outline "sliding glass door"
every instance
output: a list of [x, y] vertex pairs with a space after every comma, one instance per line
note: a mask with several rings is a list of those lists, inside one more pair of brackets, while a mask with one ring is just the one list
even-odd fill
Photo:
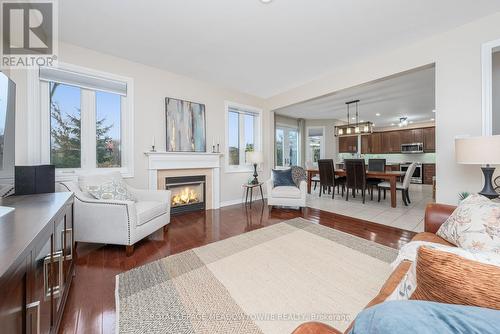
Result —
[[284, 168], [293, 165], [299, 165], [299, 133], [298, 128], [295, 128], [284, 126], [277, 125], [276, 130], [276, 145], [275, 147], [276, 165], [277, 168]]

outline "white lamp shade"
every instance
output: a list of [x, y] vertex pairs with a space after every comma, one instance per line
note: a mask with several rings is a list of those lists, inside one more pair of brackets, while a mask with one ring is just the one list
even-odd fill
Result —
[[246, 160], [248, 163], [257, 164], [263, 163], [264, 157], [263, 158], [263, 153], [260, 151], [253, 151], [249, 152], [246, 152]]
[[455, 158], [457, 163], [461, 164], [465, 164], [488, 165], [486, 164], [496, 165], [500, 164], [500, 135], [493, 136], [467, 137], [455, 139]]

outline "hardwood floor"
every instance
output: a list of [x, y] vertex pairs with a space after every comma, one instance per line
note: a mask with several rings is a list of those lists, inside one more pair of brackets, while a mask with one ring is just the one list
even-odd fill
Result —
[[315, 209], [307, 208], [302, 211], [295, 210], [275, 209], [269, 214], [267, 207], [257, 202], [251, 208], [237, 205], [220, 209], [173, 216], [167, 232], [162, 230], [137, 244], [133, 255], [127, 258], [125, 254], [125, 247], [118, 246], [78, 243], [77, 252], [76, 270], [59, 333], [115, 333], [115, 276], [120, 273], [158, 259], [193, 248], [296, 217], [303, 217], [311, 221], [394, 248], [399, 248], [413, 237], [416, 233]]

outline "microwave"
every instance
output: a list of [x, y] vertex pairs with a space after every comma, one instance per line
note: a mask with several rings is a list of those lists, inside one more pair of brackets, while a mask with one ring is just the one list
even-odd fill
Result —
[[423, 143], [414, 143], [410, 144], [402, 144], [401, 147], [401, 153], [423, 153], [424, 151], [423, 147]]

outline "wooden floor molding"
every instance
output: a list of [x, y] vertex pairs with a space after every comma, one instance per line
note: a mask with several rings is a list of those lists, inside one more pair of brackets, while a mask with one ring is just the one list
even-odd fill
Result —
[[155, 234], [135, 245], [135, 250], [131, 257], [126, 256], [125, 247], [107, 245], [79, 243], [77, 249], [76, 274], [68, 298], [59, 333], [115, 333], [115, 276], [120, 273], [161, 258], [213, 242], [297, 217], [302, 217], [317, 223], [397, 249], [411, 240], [416, 233], [315, 209], [307, 208], [303, 210], [282, 209], [274, 208], [270, 214], [267, 208], [260, 203], [255, 203], [251, 208], [240, 205], [234, 205], [215, 210], [185, 214], [172, 217], [168, 230], [161, 229]]

